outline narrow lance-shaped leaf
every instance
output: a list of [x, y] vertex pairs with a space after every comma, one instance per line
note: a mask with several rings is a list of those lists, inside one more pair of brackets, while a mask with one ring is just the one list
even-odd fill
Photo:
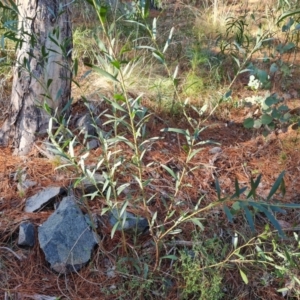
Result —
[[187, 221], [190, 221], [194, 224], [198, 226], [202, 231], [204, 230], [204, 226], [203, 225], [200, 221], [199, 218], [192, 218]]
[[186, 136], [187, 134], [186, 130], [181, 129], [177, 128], [164, 128], [159, 131], [164, 132], [173, 132], [182, 134]]
[[256, 190], [260, 182], [262, 175], [260, 174], [254, 182], [252, 178], [249, 180], [251, 180], [250, 185], [251, 183], [251, 189], [247, 196], [247, 198], [250, 198], [251, 196], [255, 198], [256, 196]]
[[205, 149], [196, 149], [192, 151], [192, 152], [187, 159], [187, 163], [188, 162], [198, 153], [203, 150]]
[[156, 27], [157, 21], [156, 23], [157, 19], [155, 18], [154, 18], [152, 24], [152, 36], [153, 40], [156, 40], [157, 29], [157, 25]]
[[111, 80], [117, 82], [119, 82], [117, 78], [111, 74], [101, 68], [94, 65], [89, 64], [85, 64], [85, 65], [90, 67], [95, 71], [101, 75], [102, 75]]
[[300, 9], [295, 9], [297, 10], [289, 11], [284, 13], [279, 17], [277, 21], [277, 24], [278, 26], [280, 22], [289, 17], [300, 14]]
[[171, 42], [172, 37], [174, 29], [174, 27], [172, 27], [170, 31], [170, 33], [167, 41], [164, 47], [163, 52], [164, 54], [170, 44]]
[[272, 187], [270, 191], [268, 197], [267, 195], [267, 200], [270, 200], [272, 196], [276, 193], [277, 190], [280, 186], [282, 184], [283, 178], [285, 174], [284, 170], [278, 177]]
[[216, 176], [215, 182], [215, 186], [217, 193], [219, 202], [221, 199], [221, 191], [218, 179]]
[[178, 65], [177, 65], [174, 71], [173, 75], [173, 79], [174, 81], [177, 77], [178, 71]]
[[250, 211], [246, 205], [244, 205], [242, 206], [245, 212], [245, 215], [248, 223], [252, 231], [255, 232], [255, 228], [251, 212]]
[[111, 239], [113, 239], [115, 232], [117, 229], [119, 225], [119, 221], [117, 222], [116, 223], [113, 227], [111, 233]]
[[161, 164], [162, 167], [176, 180], [178, 180], [177, 175], [174, 173], [172, 169], [171, 169], [165, 165]]
[[164, 256], [159, 259], [166, 259], [177, 260], [178, 258], [174, 255], [166, 255], [168, 256]]
[[285, 235], [279, 223], [271, 212], [268, 211], [265, 207], [261, 207], [261, 209], [278, 232], [281, 237], [284, 237]]
[[153, 51], [152, 54], [160, 63], [165, 64], [165, 60], [163, 54], [161, 54], [161, 53], [157, 51]]
[[125, 212], [128, 205], [128, 201], [125, 201], [125, 202], [122, 207], [119, 213], [119, 217], [123, 218], [123, 216]]
[[226, 215], [229, 221], [229, 222], [233, 223], [233, 217], [229, 208], [225, 205], [223, 205], [223, 208]]
[[245, 283], [246, 284], [248, 284], [249, 281], [246, 274], [240, 269], [239, 270], [241, 277]]

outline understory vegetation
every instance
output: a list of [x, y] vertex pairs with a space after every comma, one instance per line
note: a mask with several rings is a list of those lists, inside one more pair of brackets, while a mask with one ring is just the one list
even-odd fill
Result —
[[[228, 189], [223, 186], [226, 178], [231, 176], [230, 157], [221, 158], [222, 141], [205, 134], [221, 121], [230, 129], [232, 117], [237, 111], [241, 111], [238, 129], [253, 138], [260, 137], [268, 145], [269, 138], [292, 129], [295, 133], [290, 148], [299, 148], [300, 111], [289, 105], [288, 100], [299, 99], [300, 86], [299, 57], [300, 10], [299, 1], [226, 1], [157, 1], [160, 11], [150, 10], [147, 1], [139, 1], [134, 10], [111, 9], [98, 0], [86, 0], [73, 2], [73, 60], [72, 117], [78, 112], [89, 114], [94, 133], [79, 131], [72, 120], [52, 114], [47, 133], [47, 140], [42, 143], [52, 154], [51, 164], [70, 179], [70, 189], [80, 189], [85, 179], [97, 185], [97, 192], [80, 196], [80, 204], [90, 214], [96, 212], [101, 221], [107, 212], [117, 209], [120, 213], [118, 222], [109, 230], [95, 229], [102, 241], [84, 274], [77, 273], [81, 286], [69, 287], [56, 297], [76, 299], [85, 283], [91, 292], [85, 299], [95, 299], [96, 289], [99, 299], [285, 299], [300, 299], [300, 281], [299, 200], [287, 196], [286, 171], [283, 164], [287, 158], [284, 151], [278, 154], [279, 167], [274, 172], [272, 180], [266, 184], [258, 168], [248, 172], [246, 159], [235, 172], [245, 174], [232, 179]], [[1, 5], [0, 96], [2, 109], [8, 106], [16, 42], [16, 11]], [[119, 232], [128, 211], [148, 219], [149, 229], [143, 234]], [[209, 161], [201, 160], [208, 146], [216, 151]], [[229, 163], [222, 175], [216, 161], [220, 159]], [[91, 150], [89, 144], [90, 139], [97, 140], [99, 148]], [[104, 181], [100, 186], [95, 177], [96, 172], [104, 176]], [[0, 257], [0, 269], [9, 270], [5, 260]], [[0, 289], [10, 290], [6, 283], [0, 283]], [[110, 275], [103, 274], [108, 265], [110, 269]], [[47, 113], [53, 113], [45, 106]]]

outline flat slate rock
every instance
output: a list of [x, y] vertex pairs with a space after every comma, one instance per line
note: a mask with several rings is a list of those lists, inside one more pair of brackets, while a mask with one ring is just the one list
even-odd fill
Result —
[[75, 270], [77, 271], [87, 263], [90, 259], [92, 250], [97, 243], [96, 238], [87, 221], [84, 215], [76, 203], [73, 196], [64, 197], [57, 210], [38, 228], [38, 237], [40, 245], [45, 255], [46, 259], [50, 264], [52, 269], [60, 273], [67, 273]]
[[42, 207], [46, 205], [57, 196], [63, 193], [64, 189], [60, 187], [49, 187], [39, 192], [33, 196], [27, 199], [25, 205], [25, 209], [24, 207], [25, 212], [34, 212], [38, 210]]

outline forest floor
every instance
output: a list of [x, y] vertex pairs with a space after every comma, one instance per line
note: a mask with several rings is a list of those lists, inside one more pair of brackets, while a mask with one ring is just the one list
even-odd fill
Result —
[[[122, 236], [117, 232], [112, 240], [109, 231], [102, 232], [103, 240], [102, 245], [105, 249], [96, 249], [89, 265], [78, 273], [59, 276], [50, 270], [38, 245], [31, 249], [24, 248], [17, 246], [18, 229], [21, 222], [28, 219], [36, 226], [40, 225], [52, 214], [51, 210], [29, 213], [23, 212], [25, 200], [45, 187], [54, 186], [69, 187], [74, 181], [72, 172], [66, 168], [56, 169], [58, 161], [44, 157], [36, 147], [28, 155], [24, 157], [12, 156], [12, 147], [0, 148], [0, 297], [6, 293], [8, 299], [43, 299], [36, 295], [60, 295], [61, 299], [130, 299], [130, 290], [126, 295], [126, 289], [136, 289], [138, 297], [131, 296], [132, 299], [152, 299], [143, 296], [143, 286], [132, 287], [126, 283], [130, 278], [130, 274], [116, 271], [115, 276], [108, 277], [106, 273], [108, 256], [116, 258], [124, 256], [123, 248], [117, 246], [122, 244]], [[284, 179], [286, 188], [286, 195], [277, 195], [279, 201], [300, 204], [300, 128], [294, 124], [290, 124], [275, 131], [264, 137], [261, 130], [247, 129], [242, 124], [250, 109], [244, 106], [234, 107], [229, 103], [223, 103], [217, 110], [203, 125], [208, 126], [200, 135], [202, 141], [210, 140], [219, 144], [202, 145], [202, 150], [194, 156], [188, 166], [190, 169], [197, 166], [184, 180], [185, 185], [180, 192], [181, 200], [193, 202], [204, 194], [202, 205], [218, 200], [214, 181], [217, 176], [223, 195], [232, 195], [235, 191], [235, 178], [243, 186], [249, 186], [251, 180], [262, 174], [262, 179], [257, 191], [257, 198], [265, 199], [275, 181], [281, 172], [285, 171]], [[162, 133], [161, 129], [165, 128], [192, 129], [183, 116], [174, 116], [164, 111], [153, 110], [151, 102], [148, 109], [154, 113], [147, 124], [147, 137], [162, 137], [155, 142], [145, 156], [145, 162], [155, 162], [154, 166], [147, 170], [147, 176], [154, 178], [156, 192], [161, 195], [170, 192], [170, 187], [174, 185], [171, 178], [160, 165], [166, 165], [179, 172], [185, 168], [186, 150], [184, 136]], [[247, 286], [243, 281], [237, 268], [226, 270], [223, 280], [228, 290], [223, 299], [287, 299], [275, 290], [279, 288], [277, 280], [265, 285], [260, 284], [263, 271], [252, 271], [250, 267], [247, 274], [251, 282]], [[207, 238], [218, 236], [226, 239], [235, 232], [243, 232], [251, 236], [250, 230], [243, 216], [236, 218], [233, 223], [229, 222], [222, 208], [218, 207], [205, 213], [203, 217], [204, 231], [202, 235]], [[153, 282], [159, 282], [159, 278], [171, 278], [173, 284], [168, 295], [168, 299], [178, 299], [178, 288], [183, 288], [179, 279], [172, 275], [172, 267], [166, 263], [153, 278]], [[278, 214], [277, 219], [284, 229], [300, 227], [300, 211], [293, 210], [285, 214]], [[18, 181], [14, 180], [14, 174], [26, 169], [27, 179], [34, 181], [36, 185], [26, 190], [25, 195], [17, 189]], [[142, 255], [144, 244], [150, 254], [150, 260], [154, 258], [154, 248], [149, 244], [152, 239], [150, 235], [144, 235], [139, 241], [138, 255]], [[240, 78], [233, 87], [233, 97], [244, 98], [250, 94]], [[297, 97], [283, 101], [295, 115], [300, 116], [300, 99]], [[191, 233], [194, 227], [188, 223], [182, 227], [179, 239], [185, 241], [191, 241]], [[104, 200], [99, 197], [90, 202], [90, 208], [93, 213], [100, 213], [105, 204]], [[85, 108], [74, 86], [75, 99], [78, 101], [73, 105], [72, 114], [85, 112]], [[161, 217], [165, 211], [162, 201], [155, 199], [155, 208]], [[101, 147], [90, 151], [90, 161], [96, 160], [101, 153]], [[265, 217], [257, 225], [257, 232], [261, 232], [268, 221]], [[120, 183], [129, 181], [128, 171], [120, 174]], [[127, 147], [123, 147], [124, 155], [131, 156], [131, 150]], [[127, 236], [127, 247], [131, 249], [133, 241]], [[212, 153], [211, 149], [217, 146], [221, 148], [221, 152]], [[6, 246], [23, 259], [19, 260], [11, 251], [6, 251]], [[283, 95], [282, 91], [275, 88], [271, 91]], [[116, 289], [114, 294], [112, 288], [121, 286], [125, 289]], [[134, 212], [144, 214], [136, 206]], [[299, 91], [299, 87], [295, 85], [290, 88]], [[36, 141], [37, 145], [41, 146], [43, 141]], [[8, 102], [1, 105], [7, 108]], [[300, 63], [300, 57], [294, 64]]]

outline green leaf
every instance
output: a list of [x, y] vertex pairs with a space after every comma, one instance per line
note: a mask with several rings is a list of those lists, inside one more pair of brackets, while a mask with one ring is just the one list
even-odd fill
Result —
[[75, 58], [73, 66], [73, 75], [76, 77], [78, 73], [78, 60], [79, 59]]
[[285, 196], [286, 192], [286, 187], [285, 182], [283, 177], [280, 187], [280, 190], [283, 197]]
[[261, 127], [262, 123], [260, 119], [258, 119], [254, 121], [254, 126], [253, 127], [257, 129], [259, 129]]
[[244, 209], [246, 218], [249, 225], [252, 231], [255, 232], [255, 228], [253, 220], [252, 215], [249, 209], [246, 205], [242, 205], [243, 209]]
[[247, 277], [245, 273], [240, 269], [239, 270], [241, 277], [246, 285], [247, 283], [248, 285], [248, 281], [249, 282]]
[[283, 50], [284, 53], [289, 51], [295, 48], [295, 44], [292, 42], [290, 42], [284, 46], [282, 50]]
[[235, 189], [236, 193], [235, 191], [235, 197], [239, 198], [238, 197], [240, 196], [240, 192], [239, 183], [236, 177], [235, 179]]
[[117, 223], [116, 221], [116, 223], [113, 227], [111, 233], [111, 239], [113, 239], [115, 232], [119, 226], [120, 224], [119, 220]]
[[153, 40], [156, 40], [157, 29], [157, 25], [156, 27], [157, 21], [156, 23], [157, 19], [155, 18], [154, 18], [152, 24], [152, 36]]
[[221, 199], [221, 191], [218, 179], [216, 176], [215, 182], [215, 186], [217, 193], [219, 202]]
[[264, 84], [267, 82], [268, 82], [268, 75], [266, 71], [258, 69], [256, 73], [256, 75], [260, 82]]
[[177, 65], [174, 72], [173, 77], [173, 79], [174, 81], [177, 77], [178, 71], [179, 68], [178, 67], [178, 65]]
[[113, 81], [118, 82], [119, 82], [116, 77], [106, 71], [101, 68], [94, 65], [88, 64], [86, 63], [85, 65], [92, 68], [92, 70], [93, 70], [99, 74]]
[[169, 234], [174, 235], [178, 234], [182, 232], [182, 229], [178, 229], [180, 228], [176, 229], [175, 229], [169, 232]]
[[278, 72], [278, 67], [276, 63], [273, 63], [270, 67], [270, 72], [269, 70], [270, 74], [271, 75], [272, 75], [276, 73], [277, 70]]
[[237, 55], [231, 54], [231, 56], [234, 60], [239, 68], [240, 68], [240, 62], [238, 58], [235, 56]]
[[153, 227], [155, 220], [156, 222], [157, 216], [157, 211], [155, 211], [152, 217], [151, 222], [151, 227]]
[[182, 134], [186, 136], [188, 132], [186, 130], [175, 128], [164, 128], [159, 131], [164, 132], [173, 132]]
[[152, 51], [152, 52], [156, 51], [156, 48], [149, 46], [136, 46], [135, 49], [147, 49]]
[[143, 190], [143, 185], [141, 181], [136, 175], [132, 175], [135, 180], [136, 180], [139, 185], [140, 189]]
[[277, 95], [274, 95], [267, 97], [264, 102], [265, 102], [265, 104], [269, 107], [273, 105], [278, 103], [279, 101], [279, 99], [275, 96]]
[[127, 112], [123, 107], [116, 102], [114, 101], [109, 101], [110, 104], [116, 109], [123, 112]]
[[162, 167], [176, 180], [178, 180], [177, 176], [173, 171], [173, 170], [168, 167], [168, 166], [161, 164]]
[[126, 219], [126, 214], [125, 216], [127, 205], [128, 207], [128, 201], [125, 201], [125, 202], [122, 207], [119, 214], [119, 217], [123, 219]]
[[47, 88], [48, 90], [50, 86], [53, 81], [54, 80], [50, 78], [50, 79], [47, 80]]
[[227, 91], [224, 95], [225, 100], [226, 99], [230, 97], [232, 93], [232, 90]]
[[270, 115], [266, 114], [265, 114], [261, 116], [261, 122], [263, 125], [267, 125], [271, 123], [273, 120], [273, 119]]
[[196, 149], [192, 151], [192, 152], [187, 159], [187, 163], [188, 162], [198, 153], [203, 150], [205, 149], [203, 148], [204, 149], [200, 148], [202, 149]]
[[164, 54], [170, 44], [171, 42], [172, 37], [174, 29], [174, 27], [172, 27], [169, 34], [168, 40], [167, 40], [163, 50], [163, 52]]
[[204, 226], [203, 225], [199, 220], [199, 218], [192, 218], [188, 220], [190, 221], [197, 226], [203, 231], [204, 230]]
[[248, 118], [244, 120], [243, 125], [245, 128], [249, 129], [254, 127], [254, 119], [252, 118]]
[[233, 223], [233, 217], [231, 212], [227, 206], [225, 205], [223, 205], [223, 208], [226, 215], [229, 221], [229, 222]]
[[157, 51], [153, 51], [152, 54], [160, 63], [165, 64], [165, 60], [163, 54], [161, 54], [161, 53]]
[[252, 178], [250, 178], [251, 189], [247, 196], [247, 198], [250, 198], [252, 195], [255, 199], [256, 195], [256, 190], [260, 182], [262, 175], [260, 174], [254, 182]]
[[166, 259], [177, 260], [178, 258], [174, 255], [169, 255], [161, 257], [161, 259]]
[[271, 199], [271, 197], [275, 194], [277, 190], [280, 186], [282, 184], [283, 178], [285, 174], [284, 170], [278, 177], [272, 187], [267, 197], [267, 201]]
[[273, 225], [278, 232], [281, 237], [284, 237], [285, 235], [280, 225], [273, 215], [273, 214], [268, 211], [268, 210], [264, 208], [263, 211], [269, 220]]

